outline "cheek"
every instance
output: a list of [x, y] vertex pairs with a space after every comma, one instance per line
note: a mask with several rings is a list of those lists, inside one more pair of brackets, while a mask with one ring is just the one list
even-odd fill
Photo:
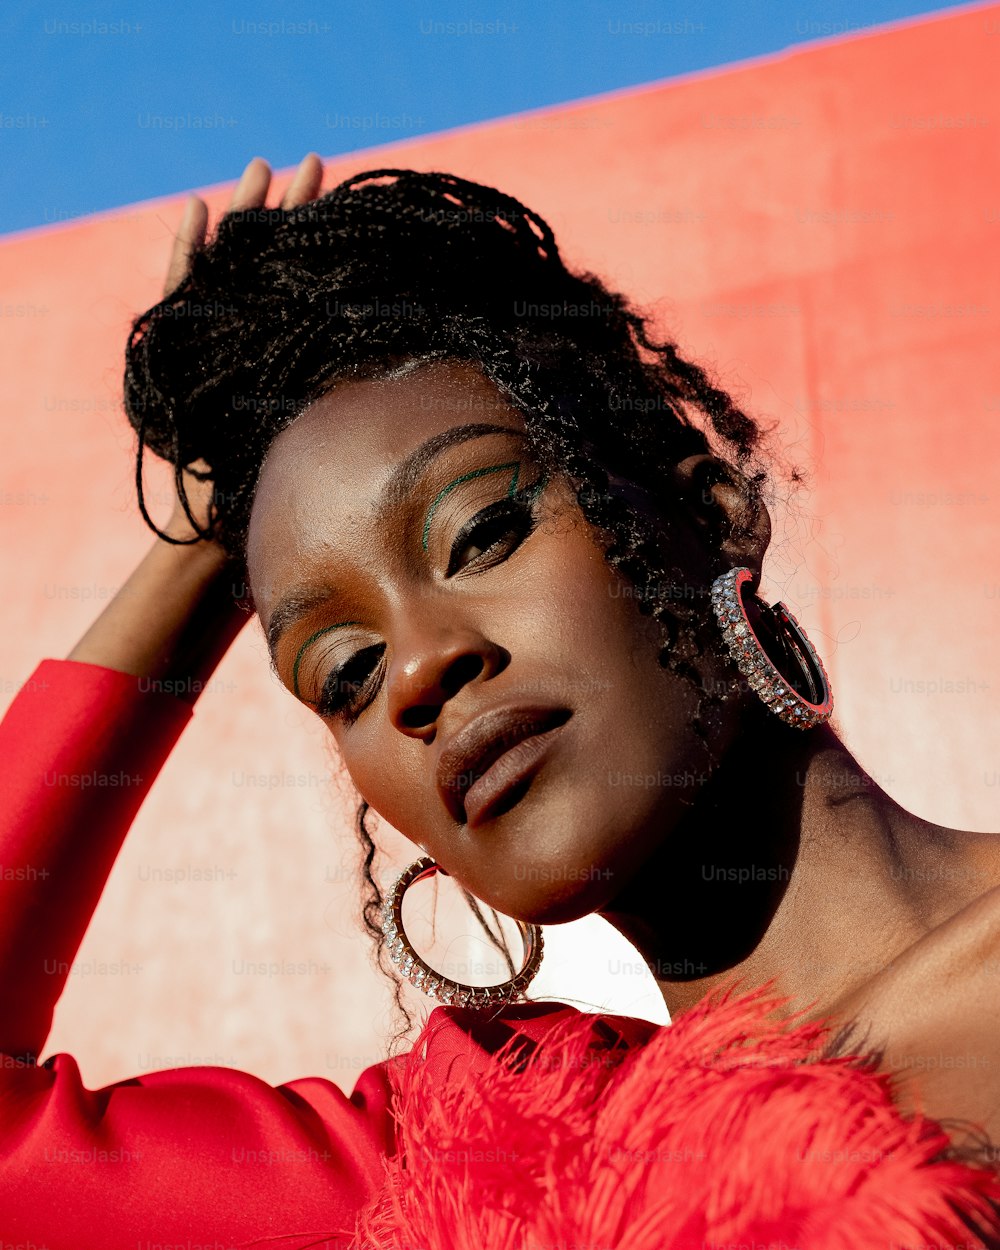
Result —
[[431, 753], [422, 743], [405, 737], [380, 720], [358, 723], [338, 739], [340, 757], [357, 791], [384, 822], [415, 842], [423, 842], [429, 816], [438, 802], [430, 761]]
[[[615, 701], [635, 700], [637, 686], [653, 698], [658, 693], [647, 686], [651, 676], [659, 686], [665, 677], [657, 658], [664, 641], [662, 629], [651, 616], [641, 614], [634, 588], [613, 570], [582, 522], [549, 546], [531, 597], [541, 632], [551, 641], [550, 656], [554, 666], [570, 676], [570, 692], [603, 691]], [[583, 686], [576, 678], [592, 679], [590, 686]]]

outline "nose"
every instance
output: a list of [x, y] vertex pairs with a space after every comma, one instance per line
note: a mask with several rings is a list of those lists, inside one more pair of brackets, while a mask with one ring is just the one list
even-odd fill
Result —
[[510, 659], [508, 653], [477, 630], [464, 624], [445, 629], [439, 621], [422, 623], [411, 620], [395, 649], [396, 653], [386, 676], [389, 716], [392, 724], [402, 733], [429, 741], [433, 738], [442, 708], [470, 682], [488, 680], [501, 671]]

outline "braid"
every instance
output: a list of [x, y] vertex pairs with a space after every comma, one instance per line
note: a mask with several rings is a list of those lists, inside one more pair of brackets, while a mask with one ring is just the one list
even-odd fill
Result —
[[[548, 224], [538, 214], [499, 190], [444, 173], [379, 168], [348, 178], [319, 199], [290, 209], [246, 209], [222, 217], [212, 241], [195, 251], [187, 274], [177, 288], [135, 320], [126, 346], [125, 409], [138, 437], [136, 484], [142, 518], [165, 539], [149, 518], [143, 496], [142, 467], [145, 448], [173, 464], [178, 492], [187, 510], [182, 469], [202, 457], [215, 487], [211, 517], [200, 537], [215, 537], [230, 556], [245, 562], [249, 518], [261, 465], [273, 439], [308, 405], [343, 380], [384, 374], [405, 361], [451, 360], [475, 363], [522, 415], [531, 447], [544, 471], [570, 481], [584, 519], [604, 536], [606, 563], [634, 587], [640, 610], [655, 619], [662, 634], [658, 662], [700, 689], [695, 731], [706, 737], [703, 709], [724, 696], [702, 690], [696, 663], [704, 604], [676, 594], [685, 577], [663, 536], [689, 516], [672, 479], [674, 467], [688, 456], [713, 450], [739, 468], [752, 503], [760, 499], [767, 476], [756, 455], [763, 431], [701, 367], [681, 356], [675, 343], [655, 336], [646, 318], [596, 276], [567, 268]], [[382, 967], [381, 896], [371, 872], [375, 851], [363, 802], [358, 814], [366, 894], [362, 914]], [[612, 477], [640, 489], [651, 503], [639, 506]]]

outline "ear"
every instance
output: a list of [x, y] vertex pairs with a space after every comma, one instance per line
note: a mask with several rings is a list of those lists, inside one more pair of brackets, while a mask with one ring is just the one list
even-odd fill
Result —
[[675, 473], [678, 490], [687, 506], [693, 523], [706, 546], [712, 550], [726, 567], [748, 567], [753, 574], [753, 590], [759, 581], [763, 559], [771, 536], [770, 517], [762, 502], [755, 502], [746, 478], [738, 469], [714, 455], [701, 453], [687, 457], [676, 466]]

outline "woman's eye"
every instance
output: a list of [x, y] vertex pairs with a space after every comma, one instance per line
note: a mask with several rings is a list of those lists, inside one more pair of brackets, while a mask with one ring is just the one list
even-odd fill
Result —
[[525, 491], [498, 501], [479, 512], [460, 531], [452, 547], [446, 575], [451, 576], [467, 564], [478, 560], [484, 555], [492, 553], [490, 564], [494, 563], [510, 554], [524, 540], [534, 527], [536, 518], [529, 500], [539, 492], [536, 485]]
[[[540, 482], [484, 508], [465, 524], [453, 544], [446, 575], [450, 576], [468, 564], [488, 555], [492, 565], [512, 553], [534, 528], [536, 521], [534, 502], [547, 480], [544, 476]], [[375, 683], [370, 680], [386, 644], [378, 643], [360, 650], [327, 677], [316, 706], [320, 716], [337, 717], [351, 724], [363, 712], [365, 691]]]
[[364, 692], [365, 678], [372, 672], [375, 661], [384, 649], [384, 644], [375, 644], [357, 652], [344, 664], [332, 671], [327, 678], [317, 705], [317, 711], [322, 716], [341, 716], [349, 722], [357, 718], [363, 708], [357, 705]]

